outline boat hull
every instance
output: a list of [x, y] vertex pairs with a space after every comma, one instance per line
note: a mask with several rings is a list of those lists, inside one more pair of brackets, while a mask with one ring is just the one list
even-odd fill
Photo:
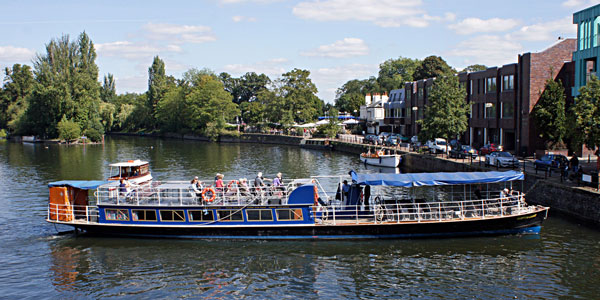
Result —
[[548, 208], [539, 207], [530, 213], [492, 218], [449, 221], [412, 222], [357, 224], [353, 223], [332, 225], [318, 224], [278, 225], [224, 225], [220, 226], [210, 225], [139, 225], [105, 224], [92, 223], [88, 224], [67, 224], [92, 235], [112, 236], [121, 237], [212, 239], [259, 239], [263, 240], [274, 239], [278, 240], [301, 239], [317, 240], [322, 239], [384, 239], [417, 238], [476, 236], [514, 234], [539, 233], [543, 221], [547, 216]]
[[365, 163], [369, 165], [394, 168], [398, 166], [400, 164], [401, 160], [401, 156], [399, 155], [385, 155], [374, 158], [361, 156], [360, 158], [361, 162]]

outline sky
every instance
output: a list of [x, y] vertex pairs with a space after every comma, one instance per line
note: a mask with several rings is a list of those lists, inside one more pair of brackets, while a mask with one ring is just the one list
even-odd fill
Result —
[[518, 54], [542, 51], [556, 42], [559, 37], [576, 38], [576, 26], [572, 24], [572, 13], [597, 4], [600, 0], [506, 0], [500, 1], [462, 0], [255, 0], [139, 1], [135, 0], [71, 1], [14, 1], [0, 0], [3, 13], [0, 22], [0, 65], [2, 69], [15, 63], [31, 64], [36, 54], [44, 54], [46, 43], [67, 34], [74, 40], [83, 30], [90, 36], [96, 47], [100, 81], [106, 73], [114, 74], [118, 93], [133, 92], [141, 93], [147, 90], [148, 70], [156, 54], [165, 61], [167, 74], [180, 78], [186, 70], [207, 68], [217, 73], [226, 72], [237, 78], [248, 72], [265, 73], [273, 80], [296, 68], [310, 70], [311, 78], [318, 88], [318, 96], [326, 102], [334, 103], [336, 90], [349, 80], [377, 76], [379, 65], [388, 59], [402, 57], [422, 59], [431, 55], [441, 56], [458, 71], [471, 64], [495, 66], [516, 62]]

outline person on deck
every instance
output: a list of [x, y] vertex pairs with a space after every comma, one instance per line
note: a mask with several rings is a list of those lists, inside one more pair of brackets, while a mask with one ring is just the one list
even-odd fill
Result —
[[120, 179], [119, 191], [121, 195], [122, 196], [129, 197], [130, 191], [130, 184], [124, 179]]
[[223, 180], [224, 176], [223, 174], [218, 173], [216, 174], [215, 187], [217, 192], [223, 192], [224, 188], [224, 184]]
[[349, 185], [347, 180], [345, 180], [343, 181], [342, 190], [342, 202], [345, 203], [348, 201], [348, 197], [350, 189], [350, 185]]
[[201, 197], [201, 191], [199, 188], [199, 183], [197, 175], [190, 183], [190, 191], [194, 193], [196, 197]]
[[278, 191], [284, 191], [285, 189], [285, 188], [282, 182], [282, 173], [279, 172], [273, 180], [272, 184], [273, 188], [273, 190]]
[[254, 190], [255, 194], [261, 194], [262, 188], [265, 186], [264, 181], [262, 177], [262, 172], [258, 172], [256, 177], [254, 180]]

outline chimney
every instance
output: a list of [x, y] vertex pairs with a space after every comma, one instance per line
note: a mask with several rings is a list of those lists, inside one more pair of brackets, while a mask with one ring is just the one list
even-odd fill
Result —
[[371, 94], [366, 94], [365, 97], [365, 103], [368, 107], [371, 103]]

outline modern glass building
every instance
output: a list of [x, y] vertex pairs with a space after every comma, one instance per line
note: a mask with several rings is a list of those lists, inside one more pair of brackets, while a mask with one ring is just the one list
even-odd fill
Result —
[[577, 50], [573, 52], [573, 60], [575, 63], [575, 83], [572, 89], [572, 95], [576, 97], [579, 93], [579, 88], [585, 85], [589, 78], [593, 75], [597, 76], [597, 68], [600, 61], [600, 4], [580, 11], [573, 14], [573, 23], [577, 24], [578, 30], [577, 37], [578, 35]]

